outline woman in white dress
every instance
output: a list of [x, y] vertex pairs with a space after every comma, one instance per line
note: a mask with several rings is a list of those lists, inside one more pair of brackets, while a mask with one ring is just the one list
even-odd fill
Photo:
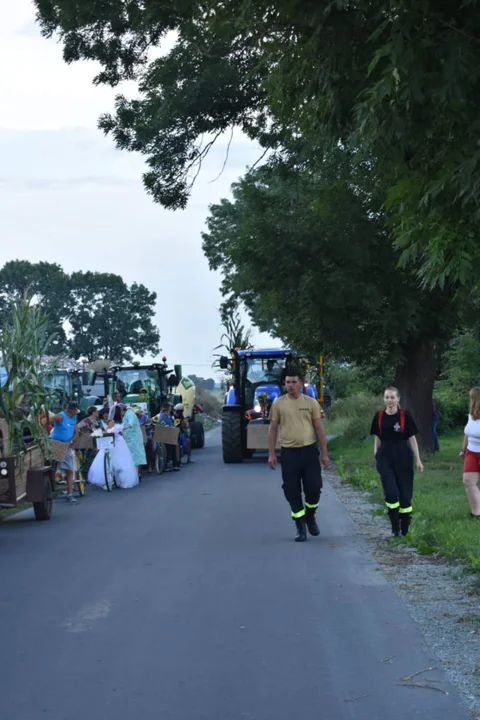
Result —
[[[113, 421], [108, 422], [108, 430], [115, 434], [115, 445], [111, 447], [110, 452], [115, 481], [118, 486], [123, 489], [129, 489], [139, 484], [138, 474], [131, 453], [121, 433], [129, 427], [122, 424], [122, 408], [120, 404], [116, 406]], [[90, 468], [88, 479], [89, 483], [105, 488], [104, 460], [105, 450], [100, 450], [97, 454]]]

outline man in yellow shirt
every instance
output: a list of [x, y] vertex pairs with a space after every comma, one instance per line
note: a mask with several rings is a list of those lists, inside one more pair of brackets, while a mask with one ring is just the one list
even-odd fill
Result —
[[[281, 463], [284, 494], [291, 507], [292, 513], [297, 529], [296, 542], [304, 542], [306, 538], [306, 527], [312, 536], [317, 536], [320, 532], [314, 516], [319, 505], [322, 484], [322, 477], [318, 451], [316, 443], [317, 437], [321, 450], [322, 463], [326, 469], [330, 464], [328, 456], [326, 436], [321, 417], [320, 407], [317, 400], [302, 393], [303, 379], [299, 372], [291, 370], [286, 376], [285, 382], [287, 393], [274, 401], [271, 409], [269, 435], [269, 466], [275, 471], [277, 464], [276, 448], [278, 428], [280, 426]], [[302, 493], [302, 483], [305, 497], [304, 504]]]

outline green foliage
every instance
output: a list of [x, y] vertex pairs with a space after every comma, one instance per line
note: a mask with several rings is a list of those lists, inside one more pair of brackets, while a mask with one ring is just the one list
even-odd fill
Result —
[[[297, 141], [302, 161], [315, 163], [327, 148], [341, 144], [362, 149], [361, 157], [373, 162], [383, 179], [382, 202], [388, 201], [391, 232], [405, 262], [414, 262], [425, 283], [446, 286], [450, 280], [470, 286], [477, 286], [480, 263], [479, 237], [480, 153], [478, 146], [480, 70], [480, 20], [476, 0], [469, 0], [457, 5], [430, 0], [387, 5], [379, 0], [283, 2], [268, 0], [167, 0], [161, 3], [142, 0], [35, 0], [43, 33], [48, 36], [59, 34], [67, 63], [82, 59], [97, 60], [102, 67], [94, 82], [115, 85], [125, 79], [138, 81], [139, 98], [118, 97], [114, 116], [103, 116], [99, 125], [113, 135], [118, 147], [145, 154], [149, 168], [143, 179], [150, 194], [167, 207], [185, 207], [192, 182], [192, 170], [197, 169], [212, 143], [224, 130], [237, 126], [266, 148], [279, 149]], [[148, 53], [173, 29], [177, 34], [176, 46], [166, 55], [149, 60]]]
[[397, 268], [399, 256], [390, 246], [384, 227], [384, 219], [369, 167], [356, 167], [349, 152], [337, 150], [324, 157], [323, 166], [314, 173], [285, 162], [274, 162], [257, 170], [233, 186], [233, 201], [224, 200], [211, 208], [202, 244], [212, 269], [223, 271], [223, 294], [243, 301], [260, 329], [274, 333], [283, 340], [312, 354], [320, 352], [363, 364], [371, 357], [377, 365], [388, 366], [400, 360], [403, 350], [417, 338], [440, 340], [449, 336], [456, 325], [455, 305], [447, 293], [422, 291], [411, 277]]
[[228, 311], [230, 304], [224, 306], [222, 310], [222, 325], [224, 329], [221, 338], [221, 344], [215, 347], [214, 350], [224, 349], [224, 353], [214, 353], [213, 355], [216, 359], [211, 367], [219, 367], [220, 357], [226, 353], [229, 358], [235, 348], [250, 349], [253, 347], [251, 340], [252, 330], [245, 327], [237, 310], [232, 309]]
[[[467, 302], [453, 292], [422, 288], [411, 274], [398, 267], [399, 255], [389, 243], [375, 177], [368, 165], [359, 165], [348, 151], [337, 148], [324, 156], [322, 166], [313, 171], [289, 161], [272, 161], [233, 185], [233, 198], [211, 207], [202, 245], [211, 267], [224, 275], [222, 291], [228, 299], [243, 301], [256, 325], [309, 355], [325, 354], [357, 365], [358, 371], [358, 389], [377, 392], [393, 382], [400, 390], [419, 427], [421, 445], [431, 449], [431, 400], [440, 352], [456, 330]], [[355, 431], [359, 437], [362, 429], [357, 425]]]
[[339, 399], [326, 410], [326, 415], [327, 421], [334, 423], [341, 421], [341, 425], [336, 426], [341, 427], [342, 435], [350, 441], [363, 441], [369, 436], [371, 424], [374, 415], [383, 405], [381, 396], [376, 397], [365, 393], [358, 393], [342, 399]]
[[[0, 322], [4, 322], [9, 317], [13, 307], [27, 292], [33, 304], [40, 306], [46, 312], [51, 345], [46, 348], [49, 355], [68, 354], [93, 360], [100, 357], [113, 359], [119, 362], [131, 359], [133, 355], [156, 354], [159, 350], [159, 332], [152, 322], [155, 312], [156, 294], [140, 284], [127, 285], [120, 276], [108, 273], [76, 272], [69, 276], [58, 265], [43, 262], [35, 264], [16, 260], [6, 263], [0, 270]], [[64, 325], [67, 321], [70, 325], [69, 338], [65, 332]]]
[[[440, 452], [424, 460], [425, 472], [416, 475], [413, 502], [413, 521], [406, 541], [417, 548], [420, 553], [427, 554], [438, 553], [453, 561], [462, 563], [469, 572], [480, 572], [480, 534], [478, 530], [478, 522], [471, 518], [462, 481], [462, 461], [457, 457], [462, 439], [461, 433], [442, 438]], [[341, 463], [343, 477], [361, 490], [372, 492], [374, 498], [383, 506], [382, 492], [373, 456], [373, 443], [354, 442], [343, 437], [329, 443], [329, 455], [336, 462]], [[388, 525], [386, 520], [385, 531], [388, 534]], [[326, 430], [330, 431], [327, 419]]]
[[450, 386], [454, 391], [466, 393], [470, 388], [480, 384], [480, 339], [478, 325], [476, 330], [471, 330], [463, 332], [455, 337], [452, 341], [442, 360], [442, 377]]
[[0, 347], [2, 362], [8, 374], [0, 391], [0, 417], [6, 421], [8, 432], [8, 446], [2, 450], [5, 455], [14, 455], [26, 449], [25, 435], [29, 435], [43, 447], [48, 441], [47, 430], [37, 422], [43, 405], [47, 410], [50, 400], [50, 393], [44, 386], [45, 381], [55, 371], [55, 364], [51, 364], [48, 369], [42, 366], [42, 358], [55, 340], [48, 332], [49, 319], [41, 308], [32, 304], [31, 298], [25, 296], [13, 304], [10, 317], [4, 325], [0, 335]]
[[75, 357], [83, 356], [89, 360], [100, 358], [107, 358], [119, 363], [131, 360], [134, 354], [143, 355], [147, 353], [154, 355], [159, 352], [159, 332], [152, 322], [155, 312], [156, 292], [151, 292], [143, 285], [134, 283], [129, 287], [120, 276], [108, 273], [79, 272], [71, 274], [71, 299], [75, 310], [70, 319], [73, 337], [69, 343], [70, 353]]
[[469, 401], [468, 395], [470, 388], [480, 384], [480, 342], [478, 330], [468, 330], [457, 335], [451, 342], [442, 359], [441, 379], [436, 383], [434, 396], [439, 417], [439, 431], [443, 433], [447, 430], [464, 426], [468, 415]]
[[10, 319], [13, 307], [16, 303], [20, 303], [27, 294], [31, 301], [42, 307], [48, 317], [48, 331], [51, 337], [51, 345], [47, 349], [49, 354], [53, 355], [64, 352], [67, 347], [67, 340], [63, 325], [71, 313], [71, 304], [69, 294], [69, 277], [58, 264], [43, 262], [34, 264], [27, 261], [14, 260], [6, 263], [0, 270], [0, 327]]
[[453, 429], [465, 426], [467, 418], [469, 405], [468, 392], [469, 388], [465, 387], [462, 391], [457, 390], [452, 387], [447, 380], [436, 382], [434, 396], [435, 403], [439, 418], [438, 432], [441, 434]]

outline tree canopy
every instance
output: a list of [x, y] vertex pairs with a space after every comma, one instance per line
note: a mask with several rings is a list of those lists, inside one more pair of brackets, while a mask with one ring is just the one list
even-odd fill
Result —
[[48, 331], [54, 334], [48, 354], [67, 354], [88, 359], [107, 358], [119, 362], [132, 359], [133, 355], [156, 354], [159, 350], [159, 333], [153, 322], [155, 311], [156, 293], [149, 291], [144, 285], [135, 283], [129, 287], [120, 276], [108, 273], [78, 272], [69, 275], [57, 264], [44, 262], [33, 264], [27, 261], [14, 260], [7, 263], [0, 269], [0, 323], [10, 316], [13, 307], [27, 292], [32, 298], [33, 305], [41, 306], [49, 322]]
[[[73, 0], [35, 0], [42, 30], [47, 37], [59, 32], [67, 63], [84, 58], [98, 60], [102, 67], [95, 81], [115, 86], [124, 79], [137, 80], [140, 97], [131, 100], [119, 94], [114, 114], [101, 117], [100, 128], [112, 134], [118, 147], [144, 153], [149, 168], [144, 177], [146, 189], [167, 208], [185, 207], [193, 178], [214, 139], [235, 125], [266, 148], [280, 152], [294, 144], [303, 160], [320, 163], [326, 150], [339, 144], [356, 149], [373, 163], [383, 178], [381, 202], [387, 204], [389, 230], [403, 262], [411, 262], [425, 283], [443, 286], [450, 281], [476, 287], [480, 268], [479, 232], [480, 152], [478, 144], [480, 83], [480, 17], [476, 0], [468, 0], [454, 5], [436, 0], [400, 0], [386, 4], [380, 0], [221, 0]], [[171, 30], [178, 34], [174, 49], [159, 58], [149, 54]]]
[[431, 421], [431, 398], [440, 355], [467, 309], [452, 288], [422, 289], [411, 272], [397, 268], [399, 253], [388, 241], [379, 187], [367, 163], [359, 164], [348, 152], [338, 149], [326, 156], [322, 167], [314, 172], [287, 162], [273, 161], [251, 173], [233, 186], [233, 200], [224, 200], [211, 208], [203, 243], [211, 268], [224, 274], [223, 291], [228, 302], [244, 302], [258, 328], [274, 333], [286, 343], [310, 354], [324, 353], [340, 359], [371, 366], [396, 367], [395, 378], [409, 406], [416, 412], [425, 437]]

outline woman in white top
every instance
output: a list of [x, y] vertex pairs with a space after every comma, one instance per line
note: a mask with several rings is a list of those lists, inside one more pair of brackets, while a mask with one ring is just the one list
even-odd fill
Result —
[[480, 490], [478, 486], [480, 478], [480, 387], [475, 387], [470, 390], [470, 413], [468, 417], [468, 422], [464, 430], [465, 435], [460, 456], [464, 458], [463, 481], [472, 516], [480, 520]]

